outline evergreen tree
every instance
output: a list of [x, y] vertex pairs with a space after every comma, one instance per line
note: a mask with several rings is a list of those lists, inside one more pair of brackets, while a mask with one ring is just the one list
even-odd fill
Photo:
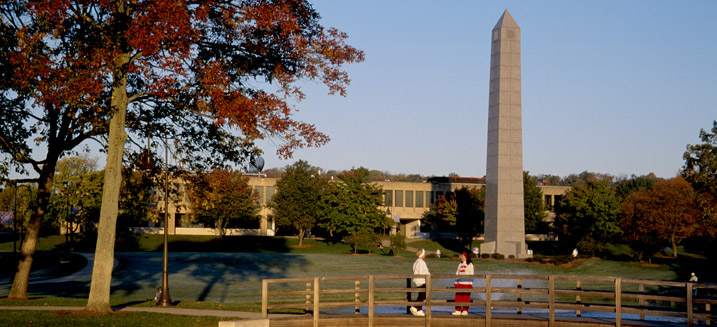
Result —
[[321, 199], [327, 187], [327, 183], [326, 179], [322, 177], [317, 169], [313, 168], [305, 161], [300, 160], [292, 165], [286, 167], [286, 171], [276, 183], [276, 192], [268, 204], [269, 207], [274, 209], [273, 217], [278, 226], [291, 229], [299, 235], [299, 246], [303, 245], [303, 240], [307, 231], [316, 225], [316, 222], [322, 211]]
[[608, 242], [621, 232], [619, 224], [619, 207], [620, 203], [613, 186], [606, 180], [589, 179], [570, 190], [566, 193], [561, 202], [561, 211], [556, 215], [555, 228], [560, 240], [568, 249], [577, 248], [584, 252], [593, 254], [606, 251]]
[[543, 200], [543, 194], [541, 190], [538, 186], [536, 177], [531, 177], [527, 171], [523, 173], [524, 189], [524, 204], [525, 226], [525, 231], [535, 233], [544, 232], [547, 230], [548, 224], [542, 220], [547, 216]]
[[374, 243], [376, 239], [376, 232], [391, 225], [385, 212], [378, 208], [383, 204], [383, 191], [381, 187], [371, 184], [368, 179], [368, 169], [362, 168], [343, 172], [338, 175], [339, 180], [331, 184], [322, 200], [323, 211], [319, 226], [329, 231], [330, 235], [341, 237], [357, 251], [359, 247], [365, 247]]

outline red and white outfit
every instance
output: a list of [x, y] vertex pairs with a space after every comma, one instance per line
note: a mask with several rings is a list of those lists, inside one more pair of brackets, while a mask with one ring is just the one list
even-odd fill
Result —
[[[457, 268], [456, 275], [474, 275], [474, 267], [472, 263], [461, 262]], [[458, 278], [454, 284], [455, 287], [459, 289], [472, 289], [472, 279], [464, 278]], [[455, 303], [463, 302], [467, 303], [470, 302], [471, 293], [459, 292], [455, 294]], [[468, 312], [470, 306], [460, 306], [456, 305], [455, 309], [457, 313], [462, 311], [465, 316]]]

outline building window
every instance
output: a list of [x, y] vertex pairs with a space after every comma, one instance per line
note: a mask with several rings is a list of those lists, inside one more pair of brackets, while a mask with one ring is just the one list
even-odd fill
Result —
[[395, 207], [403, 207], [403, 191], [401, 190], [396, 190], [395, 193]]
[[415, 206], [419, 208], [425, 207], [424, 206], [424, 191], [416, 191], [416, 193], [415, 197], [416, 201]]
[[258, 195], [256, 199], [256, 204], [263, 204], [264, 202], [264, 186], [255, 186], [255, 193], [256, 191]]
[[426, 194], [426, 205], [427, 203], [429, 207], [432, 204], [434, 204], [434, 196], [433, 198], [434, 192], [432, 191], [427, 191]]
[[563, 197], [563, 195], [556, 195], [554, 196], [553, 205], [553, 211], [556, 212], [560, 212], [562, 208], [561, 209], [561, 204]]
[[412, 191], [405, 191], [405, 206], [408, 207], [413, 207], [414, 197], [414, 192]]
[[270, 201], [273, 197], [275, 193], [275, 187], [273, 186], [267, 186], [266, 189], [266, 200], [267, 202]]
[[393, 205], [393, 191], [391, 190], [385, 190], [384, 197], [384, 202], [385, 206], [390, 207], [394, 206]]
[[435, 194], [434, 201], [432, 202], [433, 204], [437, 203], [439, 198], [445, 195], [446, 192], [442, 191], [437, 191], [433, 194]]

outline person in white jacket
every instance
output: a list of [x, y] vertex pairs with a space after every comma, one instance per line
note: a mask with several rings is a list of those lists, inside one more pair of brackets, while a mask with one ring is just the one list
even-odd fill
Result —
[[[427, 265], [424, 260], [427, 252], [423, 249], [419, 249], [416, 254], [418, 258], [413, 265], [413, 275], [430, 275]], [[421, 302], [421, 304], [414, 306], [410, 308], [411, 313], [415, 316], [426, 316], [422, 309], [422, 303], [426, 298], [426, 292], [424, 291], [418, 293], [418, 298], [417, 296], [416, 302]], [[414, 277], [413, 281], [417, 288], [421, 288], [425, 289], [426, 285], [425, 277]]]
[[[468, 254], [464, 252], [460, 256], [461, 263], [457, 267], [456, 275], [474, 275], [474, 267]], [[454, 284], [455, 287], [459, 289], [472, 289], [472, 279], [466, 278], [458, 278]], [[471, 294], [470, 292], [457, 292], [455, 295], [455, 303], [466, 303], [470, 302]], [[451, 315], [468, 315], [469, 306], [464, 306], [456, 305], [455, 310]]]

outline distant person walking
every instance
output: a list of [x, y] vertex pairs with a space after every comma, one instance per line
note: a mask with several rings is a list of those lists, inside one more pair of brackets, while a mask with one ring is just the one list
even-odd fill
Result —
[[[427, 252], [423, 249], [421, 249], [416, 252], [417, 258], [413, 265], [413, 275], [430, 275], [426, 262], [424, 260]], [[422, 309], [422, 303], [414, 307], [413, 305], [410, 309], [411, 313], [415, 316], [426, 316]], [[426, 288], [426, 282], [425, 277], [414, 277], [413, 281], [417, 288]], [[418, 296], [415, 302], [421, 302], [425, 301], [426, 297], [426, 291], [418, 292]]]
[[[474, 267], [468, 254], [464, 252], [460, 256], [461, 263], [458, 266], [456, 273], [456, 275], [474, 275]], [[455, 287], [459, 289], [472, 289], [472, 279], [468, 278], [458, 278], [454, 284]], [[458, 303], [462, 302], [466, 303], [470, 302], [471, 293], [467, 292], [459, 292], [455, 294], [455, 302]], [[469, 306], [462, 306], [456, 305], [455, 310], [451, 315], [468, 315]]]
[[[693, 283], [697, 283], [698, 281], [698, 277], [694, 274], [696, 273], [692, 272], [690, 277], [689, 282]], [[693, 286], [693, 295], [696, 296], [697, 294], [697, 288], [694, 288]]]
[[154, 298], [155, 303], [158, 303], [160, 301], [162, 294], [162, 287], [158, 287], [157, 291]]

